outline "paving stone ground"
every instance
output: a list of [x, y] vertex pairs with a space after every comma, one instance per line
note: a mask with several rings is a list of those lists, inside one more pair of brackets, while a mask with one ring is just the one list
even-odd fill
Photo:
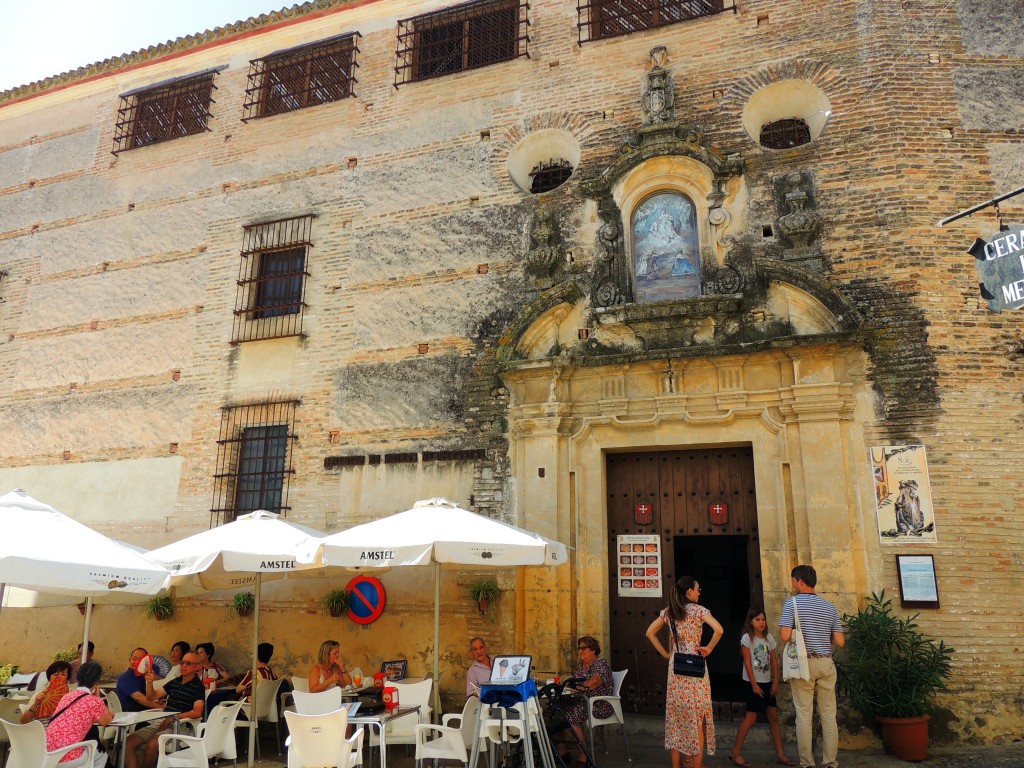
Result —
[[[841, 768], [894, 768], [915, 765], [927, 768], [1024, 768], [1024, 739], [1011, 744], [991, 746], [932, 746], [926, 760], [915, 764], [907, 763], [877, 749], [840, 750], [839, 761]], [[608, 728], [606, 735], [607, 755], [599, 739], [595, 749], [597, 768], [642, 768], [671, 765], [670, 758], [663, 745], [663, 736], [656, 733], [628, 733], [631, 763], [627, 758], [622, 739], [616, 729]], [[753, 767], [772, 768], [775, 764], [775, 756], [766, 725], [753, 728], [742, 754]], [[735, 734], [734, 726], [727, 723], [717, 725], [717, 753], [705, 759], [707, 768], [733, 768], [728, 756]], [[389, 749], [388, 768], [413, 768], [412, 747], [395, 746]], [[263, 760], [256, 762], [257, 768], [278, 768], [285, 764], [285, 758], [276, 756], [276, 747], [272, 737], [263, 741]], [[796, 742], [786, 742], [786, 752], [791, 759], [796, 759]], [[375, 758], [372, 763], [364, 761], [364, 768], [376, 768], [379, 764]], [[508, 768], [522, 764], [509, 761]], [[240, 758], [239, 765], [244, 767], [245, 759]]]

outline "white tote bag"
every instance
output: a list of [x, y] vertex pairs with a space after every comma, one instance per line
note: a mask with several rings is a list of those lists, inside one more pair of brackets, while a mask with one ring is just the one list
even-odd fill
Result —
[[796, 626], [792, 632], [791, 639], [784, 646], [781, 660], [783, 680], [799, 679], [806, 680], [810, 679], [806, 648], [800, 627], [800, 622], [797, 610], [797, 604], [794, 596], [793, 602], [794, 617]]

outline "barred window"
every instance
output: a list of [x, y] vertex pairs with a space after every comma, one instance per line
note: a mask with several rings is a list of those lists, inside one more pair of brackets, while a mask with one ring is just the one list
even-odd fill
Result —
[[358, 32], [273, 53], [263, 58], [250, 61], [250, 65], [243, 120], [265, 117], [341, 100], [353, 96], [354, 71], [358, 49], [355, 43]]
[[395, 85], [438, 77], [455, 72], [484, 66], [528, 55], [528, 4], [523, 0], [482, 0], [399, 21], [398, 43]]
[[122, 94], [115, 129], [113, 154], [185, 136], [207, 131], [216, 71], [211, 70]]
[[300, 335], [305, 306], [304, 295], [306, 281], [308, 252], [312, 245], [310, 235], [313, 216], [308, 215], [245, 227], [237, 291], [232, 343]]
[[761, 129], [759, 137], [759, 143], [766, 148], [775, 149], [785, 149], [809, 143], [811, 139], [810, 128], [804, 120], [799, 118], [787, 118], [765, 124]]
[[726, 0], [578, 0], [578, 22], [580, 43], [614, 37], [716, 14], [729, 10], [736, 10], [734, 2], [726, 7]]
[[297, 401], [279, 401], [259, 404], [223, 408], [218, 445], [217, 466], [211, 524], [216, 525], [232, 521], [240, 515], [262, 509], [285, 515], [289, 509], [288, 498], [292, 469], [292, 447], [297, 438], [294, 426]]

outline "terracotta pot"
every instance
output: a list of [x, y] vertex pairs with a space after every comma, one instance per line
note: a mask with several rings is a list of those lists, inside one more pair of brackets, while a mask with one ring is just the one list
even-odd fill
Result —
[[489, 606], [490, 602], [490, 598], [484, 598], [478, 599], [478, 608], [480, 613], [482, 614], [486, 612]]
[[928, 756], [928, 728], [929, 714], [916, 717], [902, 718], [893, 718], [881, 716], [875, 716], [882, 725], [884, 739], [891, 746], [893, 753], [898, 759], [915, 762], [925, 760]]
[[346, 613], [345, 609], [339, 608], [330, 608], [329, 610], [330, 616], [335, 617], [335, 618], [340, 617]]
[[237, 609], [237, 612], [240, 617], [247, 617], [252, 613], [253, 609], [251, 608], [245, 608], [241, 609]]

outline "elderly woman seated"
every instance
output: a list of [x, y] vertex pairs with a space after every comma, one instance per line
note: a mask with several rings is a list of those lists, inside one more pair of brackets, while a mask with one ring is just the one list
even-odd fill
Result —
[[63, 661], [55, 661], [47, 668], [46, 672], [48, 683], [32, 697], [27, 708], [21, 717], [21, 723], [27, 723], [36, 719], [44, 719], [52, 716], [61, 698], [69, 692], [68, 680], [70, 672], [70, 663]]

